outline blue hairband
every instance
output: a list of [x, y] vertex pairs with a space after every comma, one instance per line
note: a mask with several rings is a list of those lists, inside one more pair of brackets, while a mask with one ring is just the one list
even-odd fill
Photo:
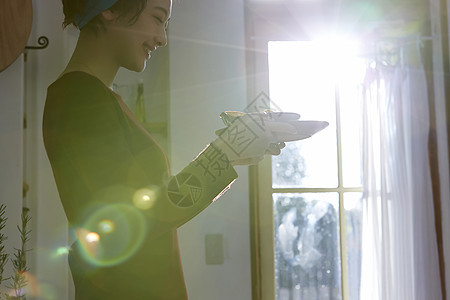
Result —
[[119, 0], [85, 0], [85, 6], [84, 10], [82, 14], [77, 14], [74, 16], [74, 20], [77, 26], [80, 30], [87, 24], [96, 16], [105, 10], [106, 10], [114, 5]]

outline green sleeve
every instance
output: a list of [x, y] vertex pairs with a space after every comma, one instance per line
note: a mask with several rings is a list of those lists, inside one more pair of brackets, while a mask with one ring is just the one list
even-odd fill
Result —
[[228, 160], [225, 154], [211, 144], [210, 144], [187, 166], [178, 174], [171, 178], [167, 186], [167, 194], [170, 204], [170, 208], [165, 215], [172, 216], [180, 219], [183, 223], [195, 215], [217, 199], [228, 189], [238, 176]]

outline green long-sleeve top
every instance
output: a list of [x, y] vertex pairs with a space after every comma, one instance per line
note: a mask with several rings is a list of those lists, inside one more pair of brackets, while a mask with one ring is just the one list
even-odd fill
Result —
[[225, 191], [238, 176], [224, 154], [211, 145], [207, 146], [188, 166], [175, 176], [170, 176], [167, 159], [164, 152], [151, 136], [134, 118], [119, 96], [103, 84], [99, 79], [83, 72], [72, 72], [64, 75], [49, 87], [44, 111], [43, 132], [45, 146], [52, 168], [61, 201], [71, 228], [77, 237], [69, 253], [69, 262], [74, 281], [77, 299], [187, 299], [179, 253], [176, 229], [207, 207]]

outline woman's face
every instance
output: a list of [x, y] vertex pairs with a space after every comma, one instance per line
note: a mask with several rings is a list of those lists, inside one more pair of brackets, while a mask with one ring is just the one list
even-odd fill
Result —
[[113, 58], [120, 66], [130, 70], [140, 72], [144, 70], [146, 66], [146, 61], [151, 57], [151, 52], [162, 46], [167, 44], [166, 26], [171, 14], [172, 0], [148, 0], [146, 7], [142, 12], [138, 19], [132, 26], [127, 23], [130, 18], [124, 17], [117, 20], [117, 16], [110, 22], [106, 24], [107, 29], [106, 33], [111, 44], [111, 50], [113, 54]]

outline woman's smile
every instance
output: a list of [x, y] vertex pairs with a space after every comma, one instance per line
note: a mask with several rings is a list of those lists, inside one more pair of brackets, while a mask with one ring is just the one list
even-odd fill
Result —
[[148, 60], [149, 60], [151, 56], [151, 51], [148, 47], [144, 46], [143, 45], [144, 53], [147, 61]]

